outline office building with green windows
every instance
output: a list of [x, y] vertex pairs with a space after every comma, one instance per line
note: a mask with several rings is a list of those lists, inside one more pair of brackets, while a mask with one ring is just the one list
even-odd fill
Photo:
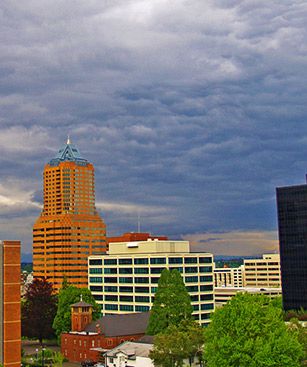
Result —
[[200, 324], [205, 325], [210, 321], [210, 315], [214, 310], [213, 273], [213, 255], [209, 253], [196, 253], [190, 252], [189, 241], [153, 240], [146, 241], [110, 243], [108, 253], [90, 256], [88, 260], [88, 281], [89, 287], [95, 299], [102, 307], [102, 315], [150, 311], [161, 273], [164, 268], [173, 269], [178, 269], [182, 276], [187, 289], [190, 295], [194, 311], [193, 316]]

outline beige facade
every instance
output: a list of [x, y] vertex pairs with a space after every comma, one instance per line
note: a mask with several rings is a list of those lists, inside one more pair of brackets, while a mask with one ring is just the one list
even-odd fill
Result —
[[237, 268], [215, 268], [214, 271], [214, 283], [215, 287], [242, 287], [243, 285], [243, 266], [241, 266]]
[[260, 288], [244, 287], [238, 288], [240, 287], [217, 287], [214, 289], [215, 305], [216, 307], [220, 307], [227, 303], [229, 300], [239, 292], [246, 292], [252, 294], [262, 294], [266, 295], [270, 297], [275, 297], [279, 295], [281, 295], [281, 288]]
[[260, 259], [244, 259], [244, 286], [249, 287], [262, 287], [281, 288], [280, 262], [280, 258], [279, 254], [266, 254]]
[[189, 242], [185, 241], [169, 241], [150, 240], [144, 241], [113, 243], [109, 243], [109, 252], [105, 255], [94, 255], [89, 257], [89, 287], [95, 299], [102, 307], [103, 315], [110, 314], [150, 311], [157, 288], [160, 275], [164, 268], [173, 269], [178, 269], [182, 276], [187, 289], [191, 297], [192, 305], [194, 310], [193, 314], [196, 320], [203, 324], [209, 323], [210, 313], [214, 311], [213, 280], [213, 255], [209, 253], [190, 253]]

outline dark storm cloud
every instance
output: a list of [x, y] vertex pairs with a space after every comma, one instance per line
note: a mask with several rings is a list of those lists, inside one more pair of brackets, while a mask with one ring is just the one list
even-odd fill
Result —
[[31, 226], [40, 210], [42, 181], [41, 176], [44, 165], [64, 142], [68, 132], [84, 156], [95, 164], [97, 202], [111, 234], [135, 230], [139, 214], [143, 229], [177, 238], [190, 235], [194, 246], [212, 233], [223, 233], [217, 252], [230, 251], [226, 244], [236, 242], [236, 233], [240, 233], [235, 252], [244, 247], [244, 232], [250, 253], [257, 253], [254, 235], [260, 232], [259, 241], [268, 244], [267, 249], [273, 248], [272, 231], [276, 230], [276, 222], [274, 190], [276, 186], [303, 182], [306, 166], [305, 148], [307, 139], [306, 74], [306, 26], [307, 4], [302, 1], [168, 1], [164, 0], [98, 1], [32, 1], [25, 3], [18, 1], [2, 1], [0, 8], [0, 28], [2, 39], [0, 46], [0, 162], [1, 166], [0, 217], [10, 216], [11, 232], [7, 229], [7, 222], [3, 219], [0, 224], [3, 233], [24, 240], [24, 251], [29, 252], [31, 247]]

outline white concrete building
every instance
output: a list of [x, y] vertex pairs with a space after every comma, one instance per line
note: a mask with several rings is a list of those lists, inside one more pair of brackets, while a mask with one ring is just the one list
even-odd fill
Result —
[[240, 267], [236, 268], [214, 268], [214, 283], [215, 287], [242, 287], [243, 285], [243, 266], [241, 265]]
[[193, 317], [201, 324], [207, 324], [214, 309], [213, 278], [213, 255], [209, 253], [190, 253], [189, 241], [153, 240], [148, 241], [109, 243], [109, 253], [102, 255], [94, 255], [89, 257], [88, 262], [89, 275], [88, 281], [89, 287], [95, 299], [102, 307], [102, 315], [111, 314], [149, 311], [152, 305], [162, 269], [177, 269], [181, 274], [187, 289], [190, 295], [193, 308]]
[[154, 367], [153, 361], [149, 357], [150, 352], [153, 348], [153, 344], [148, 344], [133, 342], [124, 342], [117, 347], [105, 353], [105, 365], [115, 367]]

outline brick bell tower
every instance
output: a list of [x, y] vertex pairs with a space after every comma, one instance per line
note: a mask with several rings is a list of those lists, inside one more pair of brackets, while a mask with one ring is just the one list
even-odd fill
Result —
[[90, 323], [92, 322], [92, 313], [93, 307], [92, 305], [82, 301], [82, 294], [80, 297], [80, 302], [71, 305], [71, 326], [72, 330], [70, 331], [75, 331], [79, 332], [84, 331], [85, 327]]

